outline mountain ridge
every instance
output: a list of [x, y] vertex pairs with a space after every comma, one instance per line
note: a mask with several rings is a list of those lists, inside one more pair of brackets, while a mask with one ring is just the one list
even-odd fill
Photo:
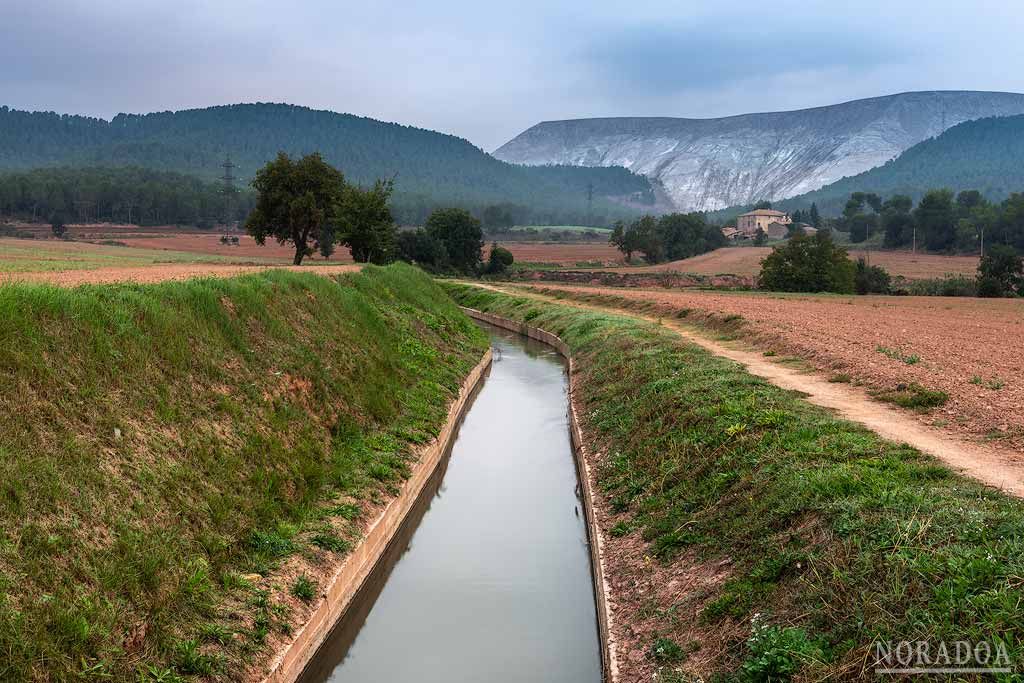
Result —
[[636, 212], [607, 198], [650, 192], [650, 182], [623, 169], [587, 169], [551, 165], [540, 169], [501, 162], [463, 138], [448, 134], [359, 116], [284, 104], [250, 103], [140, 114], [121, 114], [109, 119], [43, 112], [27, 112], [0, 106], [0, 170], [20, 170], [57, 166], [87, 167], [135, 166], [194, 175], [211, 181], [221, 177], [224, 157], [230, 155], [243, 184], [280, 151], [298, 155], [317, 151], [356, 182], [367, 183], [378, 177], [396, 177], [395, 203], [402, 220], [421, 222], [433, 207], [448, 205], [479, 210], [491, 204], [510, 203], [527, 209], [536, 221], [580, 222], [590, 215], [586, 188], [594, 186], [594, 215], [622, 216]]
[[[1024, 168], [1019, 161], [1024, 155], [1024, 115], [992, 117], [963, 122], [906, 150], [893, 160], [857, 175], [846, 177], [814, 191], [777, 202], [775, 207], [784, 210], [807, 209], [814, 202], [822, 215], [833, 216], [840, 214], [851, 193], [858, 191], [876, 193], [883, 197], [904, 193], [917, 202], [928, 190], [946, 188], [957, 192], [963, 190], [978, 190], [990, 201], [1002, 201], [1012, 193], [1024, 191]], [[751, 207], [743, 204], [715, 212], [715, 217], [725, 219]]]
[[714, 210], [764, 199], [776, 200], [801, 194], [885, 163], [909, 147], [964, 121], [996, 115], [1024, 114], [1024, 94], [980, 91], [917, 91], [856, 100], [800, 110], [740, 114], [715, 118], [640, 117], [606, 117], [543, 122], [530, 128], [495, 150], [494, 156], [509, 162], [530, 165], [552, 163], [591, 166], [621, 165], [661, 183], [675, 204], [682, 210]]

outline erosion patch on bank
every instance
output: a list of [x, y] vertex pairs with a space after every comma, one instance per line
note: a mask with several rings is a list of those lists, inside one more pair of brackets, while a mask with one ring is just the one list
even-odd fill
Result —
[[927, 641], [934, 653], [941, 642], [967, 641], [1005, 648], [1016, 671], [1024, 665], [1019, 607], [1024, 598], [1024, 503], [959, 476], [908, 446], [892, 443], [745, 372], [738, 364], [714, 356], [653, 323], [453, 283], [448, 289], [461, 304], [531, 324], [559, 335], [571, 348], [577, 370], [574, 392], [591, 452], [598, 454], [599, 506], [623, 656], [623, 680], [647, 680], [655, 671], [663, 681], [719, 678], [726, 680], [810, 680], [874, 678], [875, 642]]
[[104, 285], [67, 289], [36, 285], [0, 286], [0, 680], [58, 680], [173, 681], [198, 676], [233, 680], [268, 653], [268, 643], [291, 628], [292, 607], [280, 594], [302, 601], [317, 589], [309, 579], [274, 574], [289, 556], [300, 555], [314, 565], [338, 560], [358, 541], [362, 520], [397, 491], [417, 447], [434, 437], [462, 380], [487, 348], [486, 338], [423, 273], [401, 264], [333, 278], [277, 271], [229, 279], [208, 279], [150, 285]]

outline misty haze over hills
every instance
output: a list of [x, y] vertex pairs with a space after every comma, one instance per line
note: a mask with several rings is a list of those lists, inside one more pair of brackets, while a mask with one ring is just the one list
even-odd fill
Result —
[[659, 182], [679, 210], [715, 210], [765, 199], [778, 200], [812, 191], [846, 177], [883, 165], [910, 147], [964, 121], [1024, 113], [1024, 94], [969, 91], [935, 91], [898, 94], [791, 112], [749, 114], [713, 119], [653, 118], [642, 117], [585, 119], [546, 122], [535, 125], [493, 152], [501, 160], [529, 165], [564, 164], [587, 166], [623, 166]]

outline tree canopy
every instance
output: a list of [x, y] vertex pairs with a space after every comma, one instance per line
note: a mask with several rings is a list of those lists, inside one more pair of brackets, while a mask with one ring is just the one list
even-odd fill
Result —
[[855, 267], [844, 249], [836, 245], [828, 233], [823, 231], [811, 236], [795, 235], [784, 244], [776, 247], [763, 261], [759, 281], [760, 288], [773, 291], [853, 293], [855, 286]]
[[342, 221], [342, 209], [346, 191], [346, 183], [342, 173], [323, 161], [320, 155], [315, 153], [294, 161], [282, 151], [275, 159], [258, 171], [252, 185], [257, 193], [257, 202], [245, 225], [247, 231], [261, 246], [269, 236], [282, 244], [291, 243], [295, 248], [294, 264], [300, 264], [303, 258], [319, 248], [328, 256], [335, 240], [335, 233]]
[[703, 213], [672, 213], [657, 217], [646, 215], [626, 224], [619, 222], [614, 227], [609, 242], [621, 251], [628, 261], [634, 252], [640, 252], [648, 263], [656, 263], [666, 260], [678, 260], [704, 253], [725, 245], [726, 241], [719, 228], [706, 223]]

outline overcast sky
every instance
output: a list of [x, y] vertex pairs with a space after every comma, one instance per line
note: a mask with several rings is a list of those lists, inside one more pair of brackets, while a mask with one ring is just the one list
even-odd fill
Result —
[[119, 112], [144, 112], [253, 101], [285, 102], [373, 117], [457, 134], [490, 151], [536, 122], [564, 118], [643, 115], [701, 117], [806, 107], [910, 90], [953, 89], [1024, 91], [1024, 4], [1019, 0], [900, 0], [845, 2], [771, 2], [744, 0], [685, 2], [520, 0], [498, 3], [476, 0], [392, 2], [221, 0], [0, 0], [0, 105], [109, 117]]

